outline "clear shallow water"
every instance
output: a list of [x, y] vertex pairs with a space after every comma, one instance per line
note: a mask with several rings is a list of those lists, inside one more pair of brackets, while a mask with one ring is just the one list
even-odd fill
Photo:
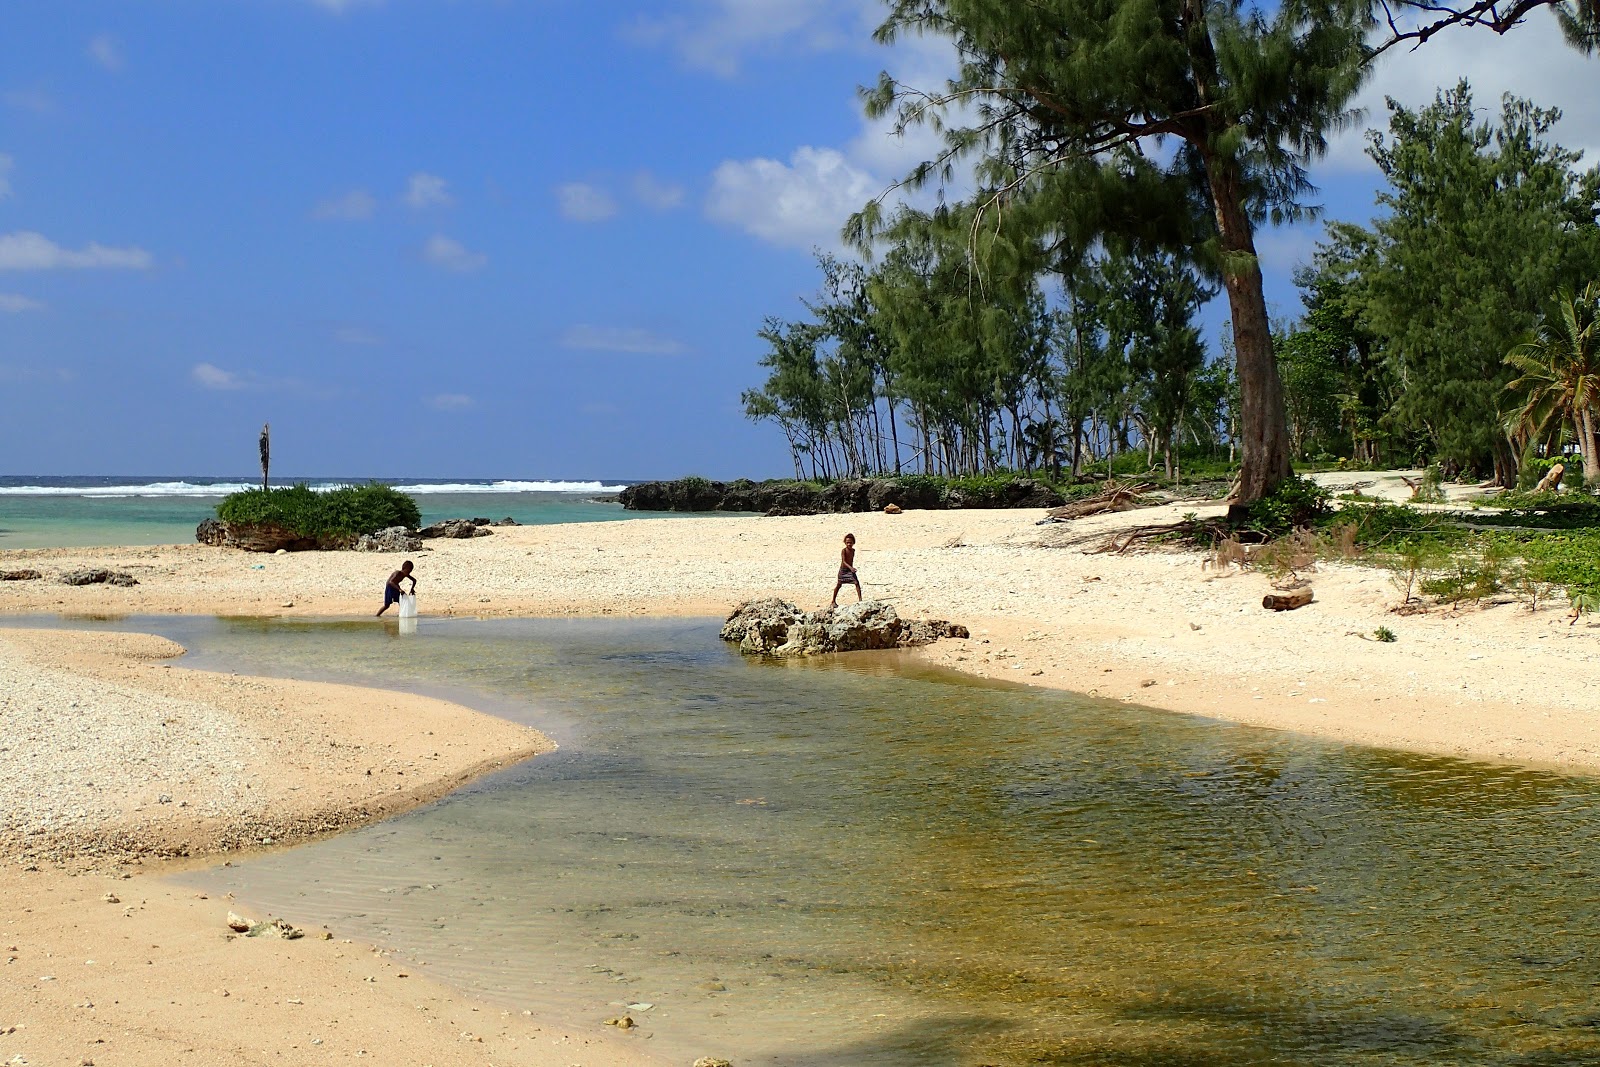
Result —
[[[216, 506], [228, 492], [250, 487], [247, 482], [194, 478], [54, 478], [0, 476], [0, 549], [193, 543], [197, 524], [214, 516]], [[591, 498], [618, 487], [599, 483], [471, 482], [397, 482], [417, 497], [424, 525], [448, 518], [482, 516], [497, 520], [510, 516], [523, 525], [614, 520], [642, 515], [624, 511], [619, 504], [597, 502]], [[541, 488], [553, 484], [576, 486], [590, 484], [591, 488]], [[312, 484], [341, 484], [336, 480], [312, 480]]]
[[712, 623], [424, 620], [413, 637], [367, 622], [140, 620], [196, 649], [192, 665], [377, 682], [467, 697], [550, 731], [564, 748], [473, 785], [429, 808], [357, 833], [192, 876], [285, 916], [391, 946], [440, 977], [508, 1005], [592, 1025], [633, 1005], [643, 1047], [684, 1060], [714, 1051], [744, 1065], [1592, 1064], [1600, 1061], [1600, 955], [1594, 952], [1600, 783], [1547, 773], [1350, 747], [914, 669], [885, 657], [780, 665], [745, 662], [719, 644]]

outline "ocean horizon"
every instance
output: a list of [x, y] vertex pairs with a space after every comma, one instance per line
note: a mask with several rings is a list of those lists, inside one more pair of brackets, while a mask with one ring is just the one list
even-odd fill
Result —
[[[197, 524], [215, 515], [215, 506], [229, 493], [258, 487], [261, 480], [238, 476], [161, 475], [0, 475], [0, 550], [42, 548], [193, 543]], [[318, 490], [379, 481], [417, 497], [424, 524], [457, 517], [509, 518], [524, 525], [616, 520], [636, 516], [605, 496], [634, 483], [620, 479], [408, 478], [290, 477], [270, 479], [273, 488], [305, 483]]]

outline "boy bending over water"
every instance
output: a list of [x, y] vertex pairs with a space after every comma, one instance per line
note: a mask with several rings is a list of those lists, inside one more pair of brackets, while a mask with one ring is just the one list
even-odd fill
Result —
[[402, 594], [400, 582], [404, 580], [409, 580], [411, 584], [410, 591], [414, 596], [416, 585], [416, 581], [412, 573], [413, 569], [413, 561], [405, 560], [399, 570], [392, 572], [385, 585], [383, 606], [377, 611], [376, 616], [382, 616], [389, 607], [397, 602]]

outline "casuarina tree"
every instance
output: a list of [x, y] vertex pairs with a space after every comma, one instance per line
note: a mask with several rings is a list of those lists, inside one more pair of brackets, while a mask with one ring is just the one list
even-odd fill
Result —
[[[1121, 234], [1193, 257], [1220, 279], [1229, 301], [1240, 396], [1241, 471], [1233, 500], [1241, 505], [1259, 498], [1290, 474], [1291, 448], [1255, 243], [1258, 225], [1303, 216], [1307, 163], [1326, 148], [1326, 135], [1349, 119], [1348, 103], [1364, 77], [1370, 10], [1365, 0], [1287, 0], [1277, 3], [1213, 0], [894, 0], [877, 37], [887, 43], [911, 33], [949, 38], [961, 59], [958, 75], [941, 89], [904, 85], [885, 74], [867, 97], [869, 115], [895, 115], [901, 128], [924, 123], [942, 131], [945, 149], [907, 177], [912, 186], [948, 178], [959, 161], [975, 162], [982, 190], [979, 203], [998, 216], [1016, 199], [1049, 185], [1058, 207], [1055, 224], [1079, 242]], [[881, 219], [871, 204], [847, 231], [859, 241], [870, 240]]]

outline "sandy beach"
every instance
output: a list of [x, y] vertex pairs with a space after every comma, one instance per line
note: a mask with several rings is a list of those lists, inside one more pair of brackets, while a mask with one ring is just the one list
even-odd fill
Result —
[[[0, 883], [7, 900], [7, 980], [0, 988], [0, 1061], [135, 1063], [323, 1062], [330, 1052], [415, 1063], [591, 1064], [651, 1062], [628, 1036], [562, 1033], [537, 1020], [467, 1002], [368, 948], [311, 932], [300, 941], [232, 937], [224, 924], [230, 902], [202, 899], [138, 872], [164, 869], [155, 857], [265, 847], [362, 823], [424, 802], [483, 772], [548, 748], [535, 732], [450, 704], [407, 695], [189, 671], [169, 659], [180, 650], [160, 638], [0, 629], [0, 695], [8, 734], [0, 753], [0, 839], [7, 856]], [[973, 635], [916, 652], [931, 662], [1017, 684], [1059, 687], [1138, 704], [1348, 741], [1591, 772], [1600, 771], [1600, 721], [1592, 659], [1600, 634], [1586, 619], [1570, 627], [1563, 602], [1535, 612], [1510, 601], [1402, 617], [1389, 611], [1401, 598], [1386, 572], [1356, 565], [1325, 565], [1312, 576], [1316, 602], [1292, 613], [1262, 610], [1270, 579], [1250, 571], [1209, 569], [1194, 552], [1099, 553], [1069, 540], [1210, 509], [1184, 504], [1041, 527], [1033, 510], [775, 518], [715, 517], [497, 529], [490, 538], [433, 542], [415, 558], [423, 614], [487, 616], [712, 616], [749, 596], [777, 594], [809, 608], [826, 604], [842, 534], [855, 533], [867, 596], [892, 601], [903, 615], [934, 615], [967, 624]], [[44, 580], [0, 583], [0, 612], [10, 615], [371, 615], [395, 557], [340, 552], [263, 556], [199, 546], [0, 552], [0, 568], [37, 568]], [[130, 572], [139, 585], [67, 587], [54, 579], [84, 565]], [[1365, 639], [1381, 624], [1397, 633], [1393, 645]]]

